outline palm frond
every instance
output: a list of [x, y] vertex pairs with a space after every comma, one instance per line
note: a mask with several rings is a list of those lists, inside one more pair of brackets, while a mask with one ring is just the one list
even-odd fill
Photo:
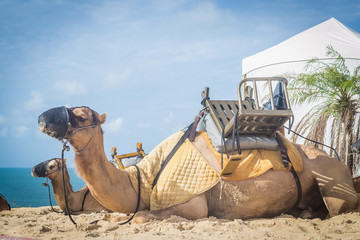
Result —
[[[330, 44], [326, 49], [326, 55], [334, 59], [332, 62], [327, 59], [327, 61], [322, 61], [317, 58], [312, 59], [308, 61], [305, 67], [308, 73], [295, 75], [288, 87], [290, 95], [290, 99], [293, 105], [301, 105], [307, 103], [317, 104], [300, 121], [295, 128], [299, 133], [320, 142], [325, 142], [330, 136], [330, 145], [338, 151], [343, 161], [352, 161], [352, 156], [349, 152], [349, 146], [355, 139], [360, 137], [360, 66], [356, 67], [352, 75], [346, 65], [345, 59]], [[297, 137], [293, 135], [291, 140], [296, 141]], [[329, 136], [325, 132], [330, 129]]]

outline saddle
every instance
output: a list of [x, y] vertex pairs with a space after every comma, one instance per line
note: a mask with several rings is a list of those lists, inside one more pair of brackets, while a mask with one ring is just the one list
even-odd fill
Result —
[[[257, 95], [254, 101], [250, 99], [246, 100], [249, 104], [245, 105], [240, 93], [238, 105], [233, 101], [216, 102], [209, 99], [208, 92], [202, 95], [206, 113], [204, 117], [198, 116], [195, 122], [200, 121], [198, 130], [195, 135], [194, 124], [193, 123], [185, 133], [181, 131], [167, 138], [155, 148], [137, 165], [140, 169], [141, 201], [152, 210], [162, 209], [185, 202], [191, 198], [208, 190], [222, 179], [231, 181], [236, 180], [243, 180], [259, 176], [270, 169], [288, 171], [296, 175], [296, 171], [301, 172], [303, 167], [300, 155], [294, 145], [287, 140], [277, 131], [292, 115], [286, 95], [282, 102], [282, 110], [275, 109], [274, 98], [271, 93], [270, 102], [270, 110], [260, 109]], [[129, 174], [133, 186], [138, 186], [137, 171], [134, 166], [125, 169]], [[268, 85], [273, 86], [272, 81], [279, 81], [279, 77], [267, 79]], [[256, 91], [256, 79], [251, 79]], [[231, 155], [227, 149], [227, 145], [231, 145]], [[278, 87], [286, 92], [286, 87]], [[301, 187], [298, 187], [300, 200]], [[216, 128], [211, 129], [210, 125], [215, 125]], [[242, 85], [242, 81], [239, 86], [239, 93]], [[231, 129], [233, 134], [230, 138]], [[260, 115], [266, 111], [264, 116]]]

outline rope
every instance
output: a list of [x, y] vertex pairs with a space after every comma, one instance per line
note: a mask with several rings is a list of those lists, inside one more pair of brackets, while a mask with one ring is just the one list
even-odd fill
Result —
[[46, 179], [46, 183], [42, 183], [42, 185], [48, 188], [48, 192], [49, 200], [52, 211], [56, 212], [57, 213], [63, 213], [63, 212], [55, 210], [53, 207], [51, 199], [50, 188], [49, 184], [48, 183], [48, 176]]
[[[299, 60], [295, 60], [285, 61], [280, 62], [272, 63], [257, 67], [253, 69], [252, 69], [244, 74], [242, 75], [246, 77], [246, 75], [254, 71], [267, 67], [271, 66], [284, 64], [287, 63], [293, 63], [306, 62], [310, 60], [311, 59], [303, 59]], [[316, 60], [334, 60], [338, 58], [336, 58], [320, 58]], [[346, 61], [346, 59], [353, 60], [360, 60], [360, 58], [355, 58], [347, 57], [349, 58], [344, 58]]]
[[141, 185], [140, 181], [141, 181], [140, 175], [140, 171], [137, 165], [134, 165], [137, 171], [138, 187], [138, 192], [137, 205], [133, 215], [127, 220], [125, 222], [119, 223], [119, 225], [123, 225], [130, 222], [134, 217], [137, 212], [138, 212], [140, 204], [141, 196], [140, 197], [141, 189]]
[[332, 147], [317, 141], [313, 140], [301, 135], [298, 133], [290, 129], [284, 125], [284, 129], [285, 128], [289, 130], [289, 132], [291, 132], [306, 140], [310, 141], [317, 144], [327, 147], [334, 151], [339, 161], [340, 161], [340, 158], [335, 148]]
[[71, 216], [71, 212], [69, 210], [67, 200], [65, 187], [64, 170], [64, 151], [67, 150], [68, 152], [69, 147], [65, 144], [67, 144], [66, 140], [65, 142], [63, 142], [62, 156], [61, 160], [62, 162], [61, 169], [63, 185], [63, 191], [66, 209], [66, 212], [68, 215], [73, 224], [76, 225], [76, 223]]

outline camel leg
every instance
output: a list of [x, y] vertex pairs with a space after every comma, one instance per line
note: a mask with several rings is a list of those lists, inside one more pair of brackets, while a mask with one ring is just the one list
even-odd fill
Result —
[[206, 197], [205, 193], [204, 193], [197, 196], [182, 204], [179, 204], [165, 209], [153, 211], [142, 211], [137, 213], [134, 218], [133, 221], [137, 223], [142, 223], [147, 222], [153, 219], [162, 220], [168, 218], [173, 215], [176, 215], [188, 219], [193, 220], [208, 217], [208, 209]]
[[[317, 183], [319, 188], [325, 204], [329, 212], [330, 217], [353, 210], [355, 209], [357, 205], [359, 200], [356, 192], [354, 189], [350, 172], [347, 166], [334, 159], [325, 159], [320, 156], [312, 161], [312, 173]], [[333, 161], [333, 163], [329, 164], [329, 161]]]

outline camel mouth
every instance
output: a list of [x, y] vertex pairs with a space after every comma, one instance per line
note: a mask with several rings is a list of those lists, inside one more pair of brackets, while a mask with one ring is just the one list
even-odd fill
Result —
[[47, 160], [36, 165], [32, 168], [31, 175], [34, 177], [41, 177], [46, 178], [44, 177], [49, 177], [59, 171], [60, 171], [60, 166], [58, 160], [57, 162], [57, 158], [54, 158]]
[[34, 177], [46, 177], [46, 163], [45, 165], [43, 161], [42, 163], [40, 163], [36, 165], [32, 168], [31, 175]]
[[67, 134], [68, 133], [69, 121], [69, 115], [68, 110], [67, 108], [63, 106], [64, 107], [59, 107], [50, 109], [41, 114], [38, 118], [38, 122], [39, 130], [44, 133], [54, 138], [59, 140], [63, 140]]

